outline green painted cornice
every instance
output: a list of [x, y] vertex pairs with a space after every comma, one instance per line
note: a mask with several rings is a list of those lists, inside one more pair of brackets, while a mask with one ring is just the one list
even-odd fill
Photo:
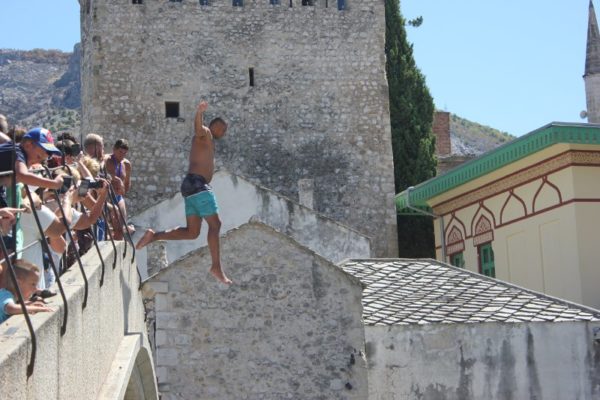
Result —
[[401, 214], [413, 214], [407, 207], [409, 205], [424, 209], [429, 209], [428, 200], [459, 186], [542, 150], [556, 144], [587, 144], [600, 145], [600, 124], [579, 124], [554, 122], [518, 138], [461, 165], [441, 175], [428, 180], [417, 185], [410, 192], [410, 200], [406, 190], [396, 195], [395, 200], [397, 212]]

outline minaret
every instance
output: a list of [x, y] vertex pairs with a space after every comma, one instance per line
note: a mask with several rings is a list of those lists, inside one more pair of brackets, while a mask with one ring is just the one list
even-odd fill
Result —
[[600, 35], [595, 12], [592, 0], [590, 0], [589, 7], [589, 15], [587, 41], [586, 61], [584, 78], [586, 94], [587, 116], [589, 123], [600, 123]]

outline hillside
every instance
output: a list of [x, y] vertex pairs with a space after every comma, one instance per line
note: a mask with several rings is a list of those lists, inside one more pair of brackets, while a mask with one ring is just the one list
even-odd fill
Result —
[[495, 148], [515, 138], [515, 137], [509, 134], [490, 127], [479, 124], [460, 117], [451, 113], [450, 122], [450, 129], [452, 152], [453, 155], [469, 156], [477, 156]]
[[8, 50], [0, 50], [0, 113], [8, 116], [10, 124], [17, 124], [25, 127], [44, 126], [54, 131], [69, 130], [78, 133], [79, 128], [80, 90], [80, 77], [79, 73], [80, 57], [79, 45], [76, 45], [73, 53], [67, 53], [55, 50], [42, 50], [38, 49], [30, 51]]
[[[0, 50], [0, 113], [8, 116], [10, 123], [21, 125], [25, 127], [44, 126], [55, 132], [67, 130], [79, 135], [81, 102], [80, 91], [80, 45], [76, 44], [73, 53], [67, 53], [55, 50], [34, 50], [30, 51]], [[506, 133], [462, 118], [452, 113], [450, 123], [453, 155], [479, 155], [515, 138]]]

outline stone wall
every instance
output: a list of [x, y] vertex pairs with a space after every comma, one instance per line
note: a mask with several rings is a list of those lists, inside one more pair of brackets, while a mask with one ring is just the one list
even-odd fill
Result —
[[523, 399], [553, 400], [564, 399], [594, 399], [600, 397], [600, 341], [594, 340], [593, 329], [600, 329], [597, 323], [577, 322], [532, 322], [528, 323], [435, 324], [403, 326], [366, 326], [367, 352], [369, 363], [369, 400], [409, 400], [426, 399], [449, 400], [468, 400], [483, 399], [490, 400]]
[[154, 294], [156, 363], [159, 386], [163, 399], [254, 399], [258, 400], [303, 399], [366, 399], [368, 393], [366, 363], [364, 359], [364, 329], [362, 324], [361, 283], [337, 267], [281, 234], [260, 223], [250, 223], [227, 234], [221, 242], [223, 264], [228, 266], [227, 273], [235, 283], [227, 288], [208, 274], [211, 259], [207, 248], [195, 252], [169, 266], [144, 284], [145, 290]]
[[[243, 7], [232, 7], [231, 1], [211, 1], [209, 6], [200, 6], [198, 1], [146, 0], [142, 6], [123, 0], [82, 1], [82, 132], [95, 131], [105, 136], [109, 146], [119, 137], [127, 137], [133, 146], [129, 152], [135, 169], [129, 209], [135, 213], [171, 196], [178, 191], [182, 175], [186, 172], [195, 108], [200, 98], [208, 99], [210, 106], [205, 117], [223, 116], [230, 124], [228, 135], [217, 145], [218, 165], [293, 199], [299, 198], [298, 181], [312, 180], [314, 189], [312, 201], [316, 211], [372, 236], [375, 256], [397, 256], [397, 248], [392, 151], [384, 47], [385, 31], [384, 2], [380, 0], [347, 1], [346, 10], [339, 11], [333, 1], [317, 1], [315, 6], [302, 6], [300, 0], [273, 6], [266, 0], [246, 0]], [[166, 118], [166, 102], [179, 102], [179, 117]], [[249, 85], [252, 73], [254, 86]]]

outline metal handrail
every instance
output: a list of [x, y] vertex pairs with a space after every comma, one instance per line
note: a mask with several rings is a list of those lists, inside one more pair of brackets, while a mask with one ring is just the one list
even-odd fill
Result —
[[68, 305], [62, 284], [60, 280], [60, 276], [55, 264], [51, 253], [49, 247], [46, 237], [42, 228], [36, 208], [32, 205], [34, 204], [30, 189], [29, 189], [28, 185], [24, 185], [26, 190], [27, 195], [30, 202], [33, 215], [41, 237], [40, 241], [42, 245], [42, 249], [48, 257], [50, 266], [53, 270], [60, 293], [63, 300], [63, 304], [65, 308], [63, 323], [61, 327], [61, 336], [66, 333], [66, 328], [68, 317]]
[[6, 245], [2, 236], [0, 236], [0, 243], [2, 252], [8, 268], [10, 277], [14, 287], [24, 316], [31, 336], [32, 348], [30, 357], [30, 361], [27, 367], [27, 377], [29, 377], [33, 374], [37, 349], [37, 340], [33, 326], [26, 307], [24, 299], [18, 284], [16, 274], [13, 268], [13, 264], [10, 259]]
[[[91, 230], [95, 249], [96, 249], [99, 258], [101, 263], [102, 270], [99, 284], [102, 288], [104, 281], [105, 269], [105, 265], [99, 246], [97, 242], [97, 238], [93, 228]], [[65, 166], [72, 176], [72, 172], [70, 166], [66, 165]], [[78, 250], [76, 253], [79, 261], [80, 263], [80, 256]], [[72, 236], [70, 232], [71, 237], [70, 235], [71, 238]]]
[[[110, 240], [112, 244], [113, 250], [113, 271], [116, 267], [117, 261], [117, 249], [112, 234], [109, 228], [108, 230], [107, 228], [106, 233]], [[107, 207], [105, 203], [105, 205], [102, 214], [104, 221], [108, 222], [105, 208]], [[94, 235], [95, 237], [95, 233], [94, 231]]]
[[[128, 228], [127, 223], [124, 217], [123, 213], [121, 209], [116, 201], [116, 195], [114, 189], [110, 183], [109, 185], [109, 196], [113, 205], [117, 208], [118, 212], [118, 216], [120, 220], [123, 225], [124, 230], [128, 240], [132, 247], [132, 257], [131, 262], [134, 263], [135, 259], [136, 252], [134, 243]], [[125, 242], [123, 257], [125, 257], [127, 252], [127, 243]], [[104, 173], [108, 176], [106, 169], [104, 166]], [[138, 274], [139, 276], [139, 269]]]
[[[52, 189], [57, 204], [62, 216], [61, 221], [65, 227], [67, 235], [70, 241], [70, 242], [74, 242], [71, 230], [69, 225], [67, 222], [65, 213], [58, 194], [58, 190]], [[84, 297], [82, 305], [82, 309], [85, 309], [87, 305], [88, 294], [89, 290], [88, 285], [89, 287], [87, 276], [83, 268], [80, 256], [78, 252], [76, 252], [76, 258], [82, 275], [84, 280]], [[46, 173], [48, 174], [48, 178], [51, 178], [50, 170], [47, 168]], [[49, 247], [47, 253], [50, 258], [53, 256], [49, 253]], [[29, 188], [28, 191], [29, 194]], [[45, 242], [45, 236], [44, 239]]]

